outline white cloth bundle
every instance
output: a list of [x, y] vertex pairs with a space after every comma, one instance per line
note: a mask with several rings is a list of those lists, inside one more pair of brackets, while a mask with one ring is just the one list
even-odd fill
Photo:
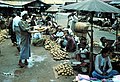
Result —
[[21, 13], [21, 17], [25, 15], [25, 14], [29, 14], [28, 13], [27, 11], [22, 11]]

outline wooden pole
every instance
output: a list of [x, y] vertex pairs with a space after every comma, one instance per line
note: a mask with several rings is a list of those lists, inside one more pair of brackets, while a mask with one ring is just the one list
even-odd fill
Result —
[[[118, 36], [119, 28], [119, 23], [117, 18], [117, 22], [118, 24], [116, 28], [116, 42], [118, 40]], [[116, 44], [116, 51], [118, 51], [118, 46]]]
[[91, 41], [90, 54], [90, 65], [89, 74], [90, 76], [92, 71], [93, 65], [93, 20], [94, 12], [91, 12]]

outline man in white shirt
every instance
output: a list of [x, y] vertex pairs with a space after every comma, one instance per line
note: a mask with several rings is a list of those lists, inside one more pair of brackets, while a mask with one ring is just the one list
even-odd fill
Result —
[[112, 66], [111, 61], [109, 56], [110, 52], [110, 49], [108, 48], [103, 48], [101, 52], [101, 54], [97, 55], [95, 59], [95, 69], [92, 73], [92, 76], [95, 78], [101, 79], [105, 79], [113, 77], [115, 75], [119, 74], [116, 70], [112, 70]]
[[22, 17], [18, 17], [20, 16], [16, 14], [16, 16], [13, 20], [13, 26], [12, 24], [13, 31], [14, 31], [16, 35], [17, 45], [18, 51], [20, 51], [19, 48], [20, 40], [21, 42], [20, 35], [20, 29], [18, 23], [20, 22], [21, 18]]

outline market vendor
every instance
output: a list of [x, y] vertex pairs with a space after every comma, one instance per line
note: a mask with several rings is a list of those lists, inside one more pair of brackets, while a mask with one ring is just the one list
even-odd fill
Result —
[[76, 51], [76, 44], [75, 40], [73, 36], [73, 34], [66, 36], [67, 43], [66, 46], [66, 51], [68, 52], [72, 52]]
[[102, 48], [106, 47], [107, 43], [107, 41], [106, 37], [101, 37], [100, 39], [99, 46]]
[[95, 69], [92, 73], [92, 76], [95, 78], [101, 79], [105, 79], [113, 77], [115, 75], [119, 74], [117, 71], [112, 69], [112, 66], [111, 61], [109, 56], [110, 52], [110, 49], [108, 48], [104, 48], [102, 49], [100, 54], [96, 56], [95, 61]]

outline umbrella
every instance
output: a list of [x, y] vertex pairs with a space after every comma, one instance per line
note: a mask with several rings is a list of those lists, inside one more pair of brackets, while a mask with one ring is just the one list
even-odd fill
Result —
[[[100, 0], [84, 0], [86, 1], [82, 1], [78, 3], [74, 3], [69, 5], [67, 5], [61, 8], [64, 8], [62, 9], [73, 10], [83, 11], [87, 11], [91, 12], [92, 15], [91, 20], [92, 22], [93, 20], [94, 11], [95, 12], [103, 12], [116, 13], [120, 13], [120, 9], [119, 9], [104, 2]], [[93, 60], [93, 25], [91, 22], [91, 37], [90, 35], [91, 41], [91, 46], [90, 50], [91, 52], [90, 59], [91, 63], [90, 61], [90, 66], [89, 75], [92, 70], [93, 62], [92, 64]]]
[[46, 10], [46, 12], [49, 12], [54, 13], [59, 11], [59, 5], [52, 5], [51, 7]]
[[82, 1], [78, 3], [74, 3], [69, 5], [67, 5], [61, 8], [71, 10], [77, 10], [90, 11], [103, 12], [107, 12], [116, 13], [120, 13], [120, 9], [119, 9], [104, 2], [100, 0], [84, 0], [86, 1]]

